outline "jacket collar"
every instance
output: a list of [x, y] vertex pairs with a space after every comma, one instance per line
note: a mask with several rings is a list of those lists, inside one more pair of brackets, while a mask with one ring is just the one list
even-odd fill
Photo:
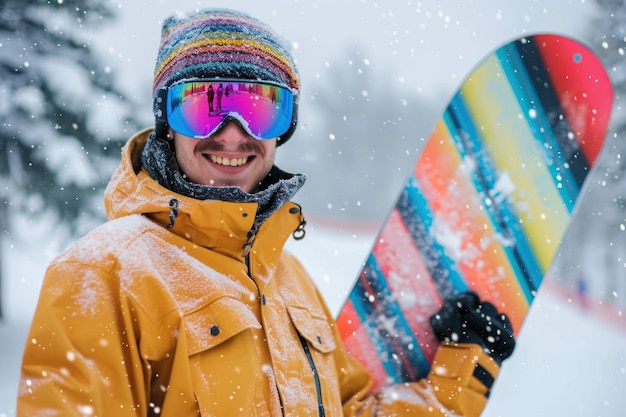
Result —
[[141, 152], [152, 129], [146, 129], [134, 135], [123, 149], [121, 162], [105, 191], [105, 209], [109, 220], [133, 214], [145, 215], [164, 227], [169, 229], [178, 236], [196, 245], [208, 248], [234, 258], [241, 259], [250, 243], [259, 248], [258, 240], [272, 239], [272, 247], [282, 247], [289, 235], [293, 233], [304, 220], [297, 204], [289, 202], [282, 206], [262, 224], [259, 231], [254, 230], [254, 221], [258, 207], [257, 202], [229, 202], [214, 200], [198, 200], [175, 193], [163, 187], [153, 180], [141, 166], [140, 158]]
[[142, 166], [151, 178], [166, 188], [179, 194], [202, 200], [213, 200], [237, 202], [255, 202], [259, 204], [256, 215], [256, 224], [260, 225], [276, 210], [293, 197], [305, 182], [305, 176], [301, 174], [290, 174], [283, 171], [274, 165], [261, 183], [258, 191], [251, 193], [246, 192], [237, 187], [220, 187], [197, 184], [188, 181], [180, 170], [176, 157], [168, 141], [157, 138], [156, 134], [152, 132], [143, 148], [141, 155]]

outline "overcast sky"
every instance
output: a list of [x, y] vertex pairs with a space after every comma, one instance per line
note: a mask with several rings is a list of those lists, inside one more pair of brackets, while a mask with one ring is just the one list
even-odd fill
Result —
[[150, 100], [153, 68], [163, 19], [177, 11], [186, 12], [201, 7], [227, 7], [247, 12], [268, 23], [292, 43], [304, 86], [323, 73], [329, 64], [341, 64], [342, 52], [349, 46], [358, 48], [376, 71], [376, 76], [390, 77], [390, 82], [400, 82], [428, 97], [443, 96], [441, 105], [480, 59], [501, 44], [518, 36], [539, 32], [551, 32], [580, 37], [588, 19], [595, 11], [595, 3], [591, 0], [521, 0], [510, 1], [492, 0], [457, 1], [367, 0], [277, 0], [255, 1], [234, 0], [211, 2], [192, 0], [135, 0], [118, 4], [121, 20], [116, 26], [99, 35], [96, 40], [107, 54], [108, 64], [121, 74], [127, 86], [142, 100]]

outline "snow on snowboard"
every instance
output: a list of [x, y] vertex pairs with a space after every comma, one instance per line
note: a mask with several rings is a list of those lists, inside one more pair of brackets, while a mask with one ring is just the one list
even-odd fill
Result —
[[438, 344], [429, 326], [429, 317], [439, 309], [443, 299], [471, 289], [507, 313], [517, 334], [563, 237], [585, 180], [601, 149], [608, 125], [612, 104], [612, 87], [601, 62], [588, 48], [569, 38], [548, 33], [520, 38], [501, 47], [484, 59], [461, 85], [437, 123], [400, 195], [379, 234], [363, 269], [338, 317], [338, 326], [347, 348], [372, 374], [378, 387], [426, 377]]

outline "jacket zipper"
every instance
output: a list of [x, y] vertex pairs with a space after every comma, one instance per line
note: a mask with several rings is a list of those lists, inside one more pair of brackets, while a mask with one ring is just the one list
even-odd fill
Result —
[[322, 399], [321, 385], [319, 375], [315, 364], [309, 347], [306, 340], [302, 335], [298, 333], [299, 338], [308, 361], [310, 366], [313, 373], [315, 384], [317, 396], [318, 404], [319, 417], [325, 417], [325, 412], [324, 405]]
[[[252, 278], [252, 274], [250, 262], [250, 252], [256, 233], [256, 228], [253, 228], [248, 235], [248, 240], [244, 246], [244, 251], [243, 255], [248, 277], [254, 282]], [[259, 292], [257, 285], [257, 290], [259, 293], [259, 302], [261, 305], [265, 305], [265, 296]], [[276, 386], [276, 391], [279, 393], [278, 398], [280, 402], [280, 407], [284, 410], [282, 402], [282, 398], [278, 386]]]
[[[299, 333], [298, 334], [304, 352], [313, 374], [316, 389], [319, 417], [325, 417], [325, 408], [322, 399], [321, 384], [318, 372], [309, 347], [305, 338]], [[247, 270], [248, 275], [252, 280], [252, 275], [250, 267], [250, 251], [254, 240], [256, 236], [256, 227], [253, 227], [248, 236], [248, 240], [244, 246], [244, 253], [243, 251], [244, 260]], [[304, 237], [304, 228], [307, 222], [302, 218], [297, 230], [294, 233], [294, 238], [298, 239], [298, 240]], [[261, 295], [261, 301], [264, 305], [264, 296]]]

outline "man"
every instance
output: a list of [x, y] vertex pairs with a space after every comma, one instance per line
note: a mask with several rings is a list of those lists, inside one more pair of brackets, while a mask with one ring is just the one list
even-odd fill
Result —
[[[300, 263], [281, 249], [291, 235], [302, 237], [305, 223], [301, 208], [289, 200], [304, 183], [304, 176], [288, 174], [274, 165], [276, 149], [290, 138], [296, 127], [299, 80], [294, 62], [282, 40], [266, 25], [244, 14], [224, 9], [209, 9], [165, 20], [154, 78], [155, 128], [136, 133], [123, 150], [122, 160], [107, 189], [105, 199], [109, 221], [84, 237], [49, 265], [24, 354], [18, 401], [18, 416], [285, 416], [479, 415], [502, 360], [509, 356], [514, 344], [507, 318], [469, 292], [447, 303], [431, 323], [443, 343], [429, 379], [372, 393], [370, 376], [345, 351], [327, 307]], [[229, 93], [221, 115], [208, 114], [206, 95], [209, 85], [223, 82]]]

